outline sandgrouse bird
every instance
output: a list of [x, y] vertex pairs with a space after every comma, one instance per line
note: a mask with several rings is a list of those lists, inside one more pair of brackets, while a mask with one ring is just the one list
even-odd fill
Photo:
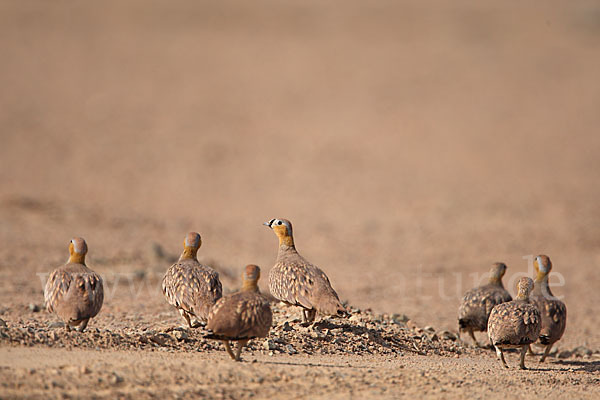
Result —
[[347, 316], [347, 312], [341, 303], [336, 292], [332, 287], [328, 278], [323, 271], [303, 258], [297, 251], [294, 244], [291, 221], [283, 219], [272, 219], [264, 224], [272, 229], [279, 238], [279, 248], [276, 263], [269, 273], [269, 287], [272, 295], [277, 299], [289, 305], [302, 307], [302, 322], [314, 322], [317, 312], [327, 315]]
[[[250, 339], [267, 336], [272, 324], [272, 313], [269, 302], [265, 297], [260, 294], [257, 283], [260, 277], [260, 268], [255, 265], [247, 265], [242, 276], [243, 282], [241, 291], [227, 295], [218, 300], [209, 314], [206, 328], [213, 333], [205, 336], [207, 338], [221, 340], [231, 358], [236, 361], [240, 361], [240, 352]], [[237, 341], [238, 343], [235, 356], [230, 346], [230, 341]]]
[[488, 319], [493, 308], [497, 305], [512, 300], [511, 296], [505, 289], [503, 285], [502, 280], [507, 268], [504, 263], [494, 263], [490, 270], [489, 282], [485, 285], [471, 289], [465, 293], [460, 306], [458, 314], [459, 334], [463, 331], [467, 331], [477, 346], [480, 346], [474, 335], [474, 331], [478, 331], [483, 332], [487, 331]]
[[[181, 315], [190, 328], [197, 327], [199, 322], [206, 322], [210, 310], [215, 303], [222, 295], [222, 285], [219, 279], [219, 274], [213, 269], [198, 262], [197, 257], [197, 252], [201, 245], [201, 236], [195, 232], [189, 232], [184, 241], [184, 249], [178, 261], [167, 270], [162, 282], [162, 289], [168, 303], [178, 309]], [[192, 321], [193, 317], [197, 321]]]
[[534, 266], [537, 275], [535, 281], [535, 285], [531, 297], [532, 300], [537, 307], [541, 315], [542, 321], [542, 326], [539, 337], [539, 344], [545, 346], [544, 352], [539, 362], [544, 362], [554, 343], [562, 337], [566, 326], [567, 312], [565, 304], [553, 296], [548, 283], [548, 276], [552, 268], [552, 264], [548, 256], [544, 255], [539, 255], [534, 260]]
[[47, 311], [56, 313], [65, 323], [66, 330], [70, 331], [71, 326], [78, 326], [80, 333], [84, 331], [88, 324], [89, 320], [97, 315], [102, 307], [104, 296], [102, 278], [96, 273], [86, 266], [85, 259], [88, 249], [85, 240], [79, 237], [74, 237], [69, 244], [69, 250], [70, 256], [68, 262], [51, 273], [45, 286], [44, 295]]
[[520, 361], [520, 369], [526, 369], [524, 362], [526, 353], [529, 345], [537, 340], [541, 329], [541, 317], [539, 311], [532, 303], [529, 298], [531, 290], [533, 289], [533, 282], [530, 278], [524, 277], [518, 281], [518, 293], [516, 299], [511, 301], [500, 304], [494, 307], [490, 315], [488, 322], [488, 335], [491, 342], [495, 348], [498, 357], [501, 361], [504, 367], [509, 368], [504, 358], [503, 350], [509, 348], [521, 348]]

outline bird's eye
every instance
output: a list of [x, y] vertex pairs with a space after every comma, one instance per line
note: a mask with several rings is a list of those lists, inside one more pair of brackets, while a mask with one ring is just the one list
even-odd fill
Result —
[[276, 224], [281, 225], [282, 223], [282, 221], [278, 221], [278, 223]]

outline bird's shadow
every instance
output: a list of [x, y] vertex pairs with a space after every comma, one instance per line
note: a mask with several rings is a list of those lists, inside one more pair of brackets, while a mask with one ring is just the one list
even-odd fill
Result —
[[340, 368], [364, 369], [368, 369], [373, 368], [368, 366], [362, 366], [346, 364], [328, 364], [309, 362], [305, 363], [301, 362], [281, 361], [264, 361], [256, 360], [256, 363], [272, 365], [287, 365], [291, 366], [314, 367]]
[[578, 367], [576, 368], [572, 368], [576, 371], [595, 372], [600, 372], [600, 361], [594, 361], [564, 360], [558, 360], [553, 363], [555, 364], [573, 367]]

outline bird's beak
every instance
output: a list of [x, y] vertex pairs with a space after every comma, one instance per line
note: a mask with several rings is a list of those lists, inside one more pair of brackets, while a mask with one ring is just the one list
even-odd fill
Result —
[[268, 222], [264, 222], [263, 225], [270, 227], [271, 227], [270, 222], [271, 221], [266, 221]]

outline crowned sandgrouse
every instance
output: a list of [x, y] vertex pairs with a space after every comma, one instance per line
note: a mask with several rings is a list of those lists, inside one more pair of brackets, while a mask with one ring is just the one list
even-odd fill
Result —
[[177, 308], [190, 328], [198, 326], [191, 318], [195, 318], [201, 322], [205, 322], [212, 307], [222, 295], [222, 286], [217, 272], [213, 269], [198, 262], [197, 257], [197, 252], [201, 245], [201, 236], [195, 232], [189, 232], [184, 241], [184, 249], [178, 261], [167, 270], [162, 282], [162, 289], [168, 303]]
[[314, 322], [317, 312], [326, 315], [346, 316], [347, 313], [336, 292], [332, 287], [328, 278], [322, 270], [309, 262], [300, 255], [295, 248], [291, 222], [284, 219], [272, 219], [264, 224], [272, 229], [279, 238], [279, 248], [276, 263], [269, 273], [269, 287], [272, 295], [279, 300], [289, 305], [301, 307], [303, 312], [302, 318], [303, 322]]
[[68, 262], [51, 273], [45, 286], [44, 295], [47, 311], [56, 313], [65, 323], [66, 330], [70, 331], [71, 326], [79, 326], [79, 331], [83, 332], [87, 326], [89, 319], [95, 317], [99, 312], [102, 306], [104, 297], [102, 278], [96, 273], [86, 266], [85, 259], [88, 249], [85, 240], [79, 237], [74, 237], [69, 244], [69, 250], [70, 256]]
[[[260, 268], [255, 265], [247, 265], [242, 276], [243, 283], [241, 291], [227, 295], [218, 300], [209, 314], [206, 328], [212, 333], [205, 338], [221, 340], [224, 344], [228, 353], [233, 360], [240, 361], [240, 352], [250, 339], [267, 336], [272, 323], [272, 313], [269, 302], [265, 297], [260, 294], [257, 283], [260, 277]], [[238, 341], [236, 353], [234, 356], [230, 346], [230, 341]]]

